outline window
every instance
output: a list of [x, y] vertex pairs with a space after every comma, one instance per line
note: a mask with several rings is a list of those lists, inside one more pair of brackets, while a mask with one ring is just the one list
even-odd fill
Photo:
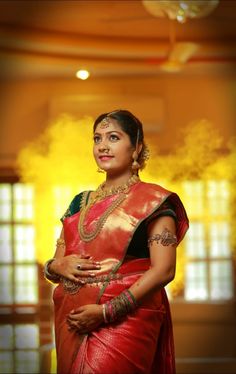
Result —
[[39, 373], [39, 328], [37, 324], [32, 322], [36, 313], [36, 306], [38, 302], [38, 272], [35, 253], [35, 231], [33, 223], [34, 215], [34, 191], [32, 186], [26, 185], [19, 183], [12, 184], [8, 183], [0, 184], [0, 256], [1, 260], [0, 265], [0, 307], [2, 315], [0, 329], [0, 373]]
[[36, 304], [38, 301], [37, 276], [37, 268], [35, 254], [35, 231], [33, 223], [33, 187], [17, 183], [13, 185], [9, 184], [0, 184], [0, 253], [1, 257], [0, 272], [1, 285], [0, 286], [0, 305], [19, 304]]
[[229, 185], [227, 181], [212, 181], [204, 182], [198, 181], [196, 182], [184, 182], [183, 187], [186, 208], [190, 219], [190, 228], [185, 240], [185, 250], [187, 261], [185, 272], [185, 298], [188, 300], [224, 300], [231, 299], [234, 293], [233, 286], [233, 274], [232, 259], [230, 245], [230, 208], [229, 204], [230, 198], [229, 189]]
[[19, 324], [14, 325], [6, 324], [0, 326], [0, 360], [1, 364], [0, 369], [0, 373], [39, 373], [39, 356], [38, 352], [39, 344], [39, 333], [37, 325], [31, 324], [25, 324], [23, 325]]

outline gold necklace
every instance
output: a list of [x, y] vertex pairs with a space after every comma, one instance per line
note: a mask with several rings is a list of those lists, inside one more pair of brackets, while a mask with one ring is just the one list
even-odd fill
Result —
[[105, 189], [106, 183], [107, 182], [104, 182], [99, 186], [95, 192], [95, 195], [92, 201], [92, 203], [97, 202], [95, 201], [101, 200], [108, 196], [116, 194], [125, 193], [127, 193], [129, 189], [129, 187], [136, 183], [140, 180], [138, 176], [136, 175], [132, 175], [127, 182], [123, 184], [116, 187], [112, 187], [109, 189]]
[[[136, 183], [140, 180], [137, 175], [133, 175], [126, 183], [117, 187], [112, 187], [111, 189], [107, 190], [104, 189], [105, 185], [105, 181], [102, 185], [101, 184], [95, 192], [95, 195], [91, 202], [82, 208], [80, 213], [78, 226], [80, 237], [84, 242], [88, 242], [96, 238], [100, 232], [104, 225], [109, 215], [123, 202], [126, 197], [130, 187]], [[84, 225], [86, 215], [92, 205], [100, 200], [103, 200], [104, 198], [118, 193], [118, 196], [109, 206], [101, 216], [100, 216], [95, 225], [95, 229], [88, 233], [85, 228], [85, 223]]]

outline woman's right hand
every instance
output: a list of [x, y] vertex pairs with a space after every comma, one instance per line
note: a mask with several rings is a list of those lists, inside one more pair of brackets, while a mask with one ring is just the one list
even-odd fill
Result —
[[78, 278], [87, 277], [91, 277], [95, 276], [94, 270], [98, 270], [101, 268], [100, 263], [95, 261], [88, 255], [77, 255], [73, 254], [63, 257], [59, 258], [55, 258], [55, 260], [50, 264], [49, 271], [55, 273], [64, 277], [72, 281], [78, 282], [79, 281], [82, 283]]

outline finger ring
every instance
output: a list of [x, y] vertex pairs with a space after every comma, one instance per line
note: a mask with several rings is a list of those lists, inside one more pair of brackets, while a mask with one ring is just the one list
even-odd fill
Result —
[[80, 264], [78, 264], [77, 267], [78, 270], [82, 268]]

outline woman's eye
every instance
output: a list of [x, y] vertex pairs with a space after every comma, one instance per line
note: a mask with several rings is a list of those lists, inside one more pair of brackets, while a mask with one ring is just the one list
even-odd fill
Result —
[[100, 137], [98, 136], [94, 136], [94, 143], [97, 144], [100, 142]]
[[115, 134], [111, 134], [110, 137], [111, 142], [112, 141], [116, 141], [119, 140], [119, 137], [116, 135]]

